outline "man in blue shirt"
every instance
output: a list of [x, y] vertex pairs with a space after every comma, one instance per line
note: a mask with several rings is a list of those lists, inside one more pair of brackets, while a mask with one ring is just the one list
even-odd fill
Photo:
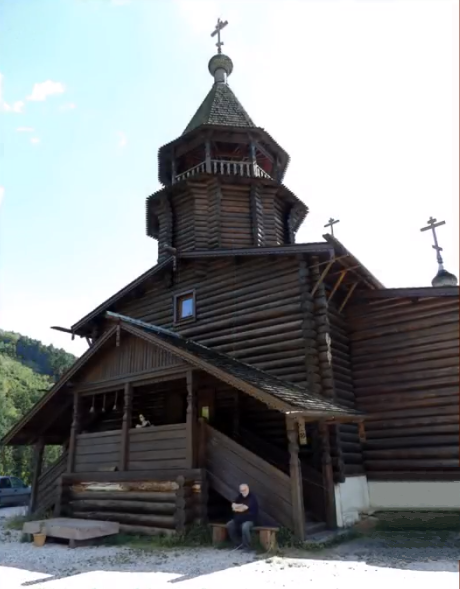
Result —
[[[234, 513], [233, 519], [227, 523], [227, 528], [231, 541], [239, 548], [243, 548], [246, 550], [251, 550], [251, 530], [257, 522], [258, 514], [258, 503], [254, 494], [250, 492], [248, 484], [241, 484], [239, 488], [239, 494], [232, 505], [232, 509]], [[242, 538], [242, 544], [241, 546], [240, 535]]]

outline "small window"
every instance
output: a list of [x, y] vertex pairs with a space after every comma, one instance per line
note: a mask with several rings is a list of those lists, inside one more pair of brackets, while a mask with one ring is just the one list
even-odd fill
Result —
[[195, 296], [194, 291], [191, 291], [174, 296], [174, 320], [176, 323], [181, 321], [193, 319], [195, 318]]

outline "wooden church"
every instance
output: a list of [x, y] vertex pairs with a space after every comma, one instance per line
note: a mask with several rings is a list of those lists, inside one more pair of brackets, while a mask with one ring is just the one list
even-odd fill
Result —
[[[48, 510], [75, 517], [118, 521], [124, 531], [149, 534], [177, 532], [196, 521], [225, 521], [240, 482], [248, 483], [259, 499], [262, 520], [291, 529], [299, 539], [321, 529], [348, 526], [370, 511], [396, 509], [460, 509], [459, 426], [459, 293], [456, 278], [441, 267], [431, 287], [387, 289], [330, 233], [320, 242], [296, 244], [295, 235], [308, 212], [307, 205], [283, 183], [290, 156], [266, 131], [255, 124], [227, 84], [234, 65], [222, 51], [219, 37], [218, 52], [208, 63], [213, 85], [181, 136], [160, 148], [158, 160], [161, 189], [147, 198], [146, 217], [147, 234], [158, 241], [158, 263], [64, 331], [87, 339], [90, 348], [1, 442], [8, 445], [36, 445], [31, 509], [34, 514]], [[41, 467], [44, 445], [63, 445], [62, 457], [43, 473]]]

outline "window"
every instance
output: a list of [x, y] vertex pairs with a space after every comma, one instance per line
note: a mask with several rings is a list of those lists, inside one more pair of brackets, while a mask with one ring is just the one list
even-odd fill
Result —
[[11, 488], [11, 483], [9, 478], [0, 478], [0, 489], [7, 489]]
[[195, 318], [195, 295], [194, 291], [190, 291], [182, 294], [175, 295], [174, 300], [174, 321], [175, 323], [186, 320], [190, 320]]
[[11, 477], [11, 481], [13, 489], [14, 488], [24, 488], [26, 487], [24, 483], [19, 479], [15, 477]]

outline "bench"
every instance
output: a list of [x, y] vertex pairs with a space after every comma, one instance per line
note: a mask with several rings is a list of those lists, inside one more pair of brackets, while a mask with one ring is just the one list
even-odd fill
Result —
[[[276, 535], [279, 530], [277, 527], [261, 526], [255, 526], [251, 529], [259, 534], [259, 541], [262, 547], [268, 552], [276, 549], [277, 545]], [[212, 541], [213, 545], [219, 545], [227, 540], [227, 529], [225, 523], [211, 523], [210, 526], [212, 530]]]

